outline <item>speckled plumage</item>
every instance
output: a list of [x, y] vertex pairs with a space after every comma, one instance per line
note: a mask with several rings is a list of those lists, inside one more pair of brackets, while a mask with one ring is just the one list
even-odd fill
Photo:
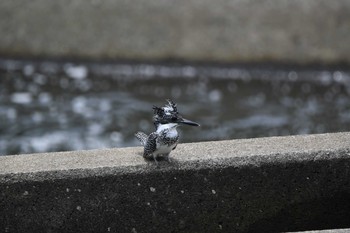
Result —
[[149, 159], [156, 159], [161, 157], [165, 158], [169, 155], [172, 150], [176, 148], [177, 144], [178, 144], [179, 136], [176, 130], [177, 125], [172, 123], [173, 124], [169, 124], [161, 125], [156, 132], [154, 132], [147, 136], [145, 133], [141, 132], [136, 133], [135, 135], [139, 140], [144, 147], [143, 157]]
[[180, 123], [195, 126], [199, 126], [199, 124], [185, 119], [178, 113], [176, 105], [173, 101], [168, 100], [168, 104], [161, 108], [154, 106], [154, 124], [156, 128], [156, 131], [147, 136], [144, 132], [137, 132], [135, 135], [144, 147], [143, 157], [147, 159], [167, 158], [172, 150], [176, 148], [179, 140], [179, 135], [176, 129]]

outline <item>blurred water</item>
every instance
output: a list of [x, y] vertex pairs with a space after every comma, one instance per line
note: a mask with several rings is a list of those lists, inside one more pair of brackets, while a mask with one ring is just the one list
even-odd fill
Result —
[[350, 72], [346, 70], [330, 70], [318, 68], [306, 68], [302, 69], [263, 67], [186, 66], [182, 65], [87, 63], [68, 63], [47, 61], [43, 62], [11, 60], [0, 60], [0, 155], [10, 154], [133, 146], [139, 145], [133, 135], [136, 131], [141, 130], [149, 133], [153, 130], [152, 119], [152, 105], [164, 105], [165, 99], [170, 98], [178, 103], [178, 108], [184, 117], [199, 122], [201, 127], [181, 127], [181, 142], [188, 142], [283, 135], [303, 134], [350, 131]]

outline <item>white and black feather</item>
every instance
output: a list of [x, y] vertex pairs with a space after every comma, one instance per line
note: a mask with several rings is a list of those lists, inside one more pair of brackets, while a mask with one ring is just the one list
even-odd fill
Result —
[[144, 147], [143, 157], [148, 158], [166, 157], [177, 145], [179, 137], [176, 130], [177, 124], [170, 124], [168, 125], [164, 125], [160, 126], [156, 132], [154, 132], [147, 136], [144, 132], [137, 132], [135, 135], [136, 137], [141, 143]]
[[178, 133], [176, 129], [180, 123], [186, 123], [192, 125], [199, 126], [199, 124], [190, 121], [185, 119], [179, 114], [176, 103], [170, 100], [167, 100], [168, 103], [163, 107], [153, 106], [154, 114], [153, 118], [156, 131], [148, 135], [142, 132], [137, 132], [135, 135], [144, 147], [143, 157], [149, 159], [155, 159], [159, 157], [168, 157], [171, 151], [175, 149], [178, 143], [179, 139]]
[[145, 146], [148, 136], [144, 133], [139, 131], [139, 132], [136, 133], [135, 136], [140, 142], [142, 146]]
[[143, 157], [149, 157], [154, 155], [152, 154], [156, 151], [157, 147], [157, 143], [158, 133], [156, 132], [152, 132], [148, 137], [146, 142], [144, 146], [144, 152]]

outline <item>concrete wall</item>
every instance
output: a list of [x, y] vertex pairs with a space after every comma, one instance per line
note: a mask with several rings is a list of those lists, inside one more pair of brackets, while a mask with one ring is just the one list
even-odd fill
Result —
[[279, 137], [182, 144], [174, 151], [170, 162], [145, 162], [141, 156], [141, 147], [11, 156], [0, 156], [0, 232], [204, 232], [239, 232], [266, 231], [271, 232], [350, 227], [350, 132], [318, 135]]
[[150, 60], [161, 60], [173, 59], [189, 61], [222, 62], [288, 62], [304, 64], [318, 62], [328, 64], [341, 62], [350, 64], [350, 0], [266, 0], [262, 1], [240, 0], [219, 0], [215, 1], [203, 0], [150, 0], [146, 1], [140, 0], [133, 1], [121, 0], [61, 0], [57, 1], [37, 0], [0, 1], [0, 56], [74, 58]]

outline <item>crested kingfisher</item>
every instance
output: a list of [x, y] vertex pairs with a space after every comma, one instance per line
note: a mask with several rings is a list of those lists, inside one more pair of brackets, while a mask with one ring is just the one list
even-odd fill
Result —
[[163, 158], [167, 159], [171, 151], [175, 149], [178, 143], [179, 139], [179, 135], [176, 128], [181, 124], [193, 126], [200, 126], [198, 123], [185, 119], [178, 113], [177, 106], [173, 101], [167, 100], [168, 103], [163, 107], [153, 106], [154, 114], [153, 118], [156, 131], [148, 135], [142, 132], [137, 132], [135, 135], [144, 147], [144, 151], [143, 156], [146, 159], [154, 159], [156, 162], [158, 158]]

